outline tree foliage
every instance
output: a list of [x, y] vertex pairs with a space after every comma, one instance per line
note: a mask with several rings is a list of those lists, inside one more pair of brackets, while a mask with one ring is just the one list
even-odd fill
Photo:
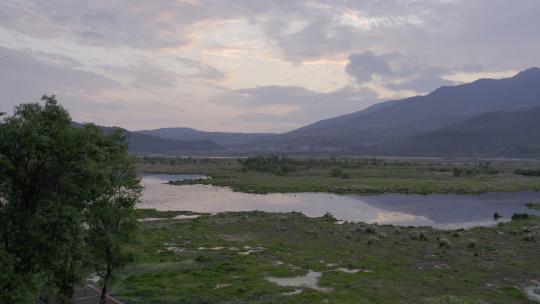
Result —
[[[126, 141], [122, 135], [116, 133], [105, 136], [100, 129], [92, 125], [77, 128], [73, 126], [69, 114], [56, 100], [54, 96], [44, 96], [41, 103], [23, 104], [16, 107], [14, 114], [5, 118], [0, 127], [0, 265], [3, 273], [0, 277], [1, 303], [35, 303], [37, 296], [52, 297], [61, 303], [70, 303], [76, 283], [81, 283], [91, 270], [91, 266], [103, 261], [95, 257], [102, 244], [93, 240], [98, 236], [92, 226], [101, 210], [132, 209], [139, 195], [140, 190], [131, 159], [127, 154]], [[129, 212], [118, 213], [123, 218], [116, 221], [130, 221]], [[125, 193], [129, 193], [129, 204], [125, 203]], [[111, 250], [118, 251], [119, 244]]]

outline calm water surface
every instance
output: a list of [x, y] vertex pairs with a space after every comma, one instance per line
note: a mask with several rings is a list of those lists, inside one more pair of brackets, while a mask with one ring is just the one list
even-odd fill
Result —
[[151, 174], [142, 176], [142, 183], [145, 188], [139, 208], [154, 208], [160, 210], [170, 210], [215, 213], [229, 211], [251, 211], [284, 212], [299, 211], [310, 217], [317, 217], [329, 212], [340, 220], [385, 224], [422, 226], [430, 226], [446, 229], [479, 226], [486, 226], [496, 224], [492, 217], [495, 211], [508, 218], [514, 213], [529, 213], [540, 215], [540, 211], [528, 209], [524, 204], [534, 202], [540, 202], [540, 192], [490, 193], [478, 195], [439, 194], [423, 195], [387, 194], [366, 196], [362, 195], [339, 195], [324, 193], [292, 193], [254, 194], [234, 192], [228, 188], [203, 185], [193, 185], [177, 186], [165, 184], [170, 180], [206, 178], [204, 176]]

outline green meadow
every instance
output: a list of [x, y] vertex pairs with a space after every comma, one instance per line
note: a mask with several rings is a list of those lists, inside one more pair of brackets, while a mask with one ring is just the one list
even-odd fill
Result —
[[472, 194], [490, 192], [540, 191], [540, 177], [532, 174], [524, 174], [531, 171], [535, 172], [540, 170], [540, 162], [446, 162], [430, 160], [393, 160], [342, 158], [296, 158], [283, 161], [270, 161], [262, 165], [246, 166], [244, 159], [228, 158], [149, 158], [139, 158], [138, 171], [153, 173], [176, 173], [209, 175], [211, 179], [198, 181], [177, 181], [176, 184], [185, 184], [198, 183], [230, 187], [236, 191], [255, 193], [290, 192], [327, 192], [343, 194], [350, 193], [359, 193], [372, 194], [389, 192], [396, 193], [417, 193], [421, 194], [438, 193], [449, 193]]
[[[258, 212], [226, 213], [215, 215], [203, 215], [199, 218], [178, 220], [170, 218], [181, 213], [138, 210], [138, 218], [163, 217], [163, 220], [140, 222], [136, 240], [129, 249], [132, 253], [133, 262], [120, 273], [112, 288], [113, 293], [127, 303], [533, 303], [522, 291], [540, 276], [540, 248], [537, 242], [540, 235], [540, 217], [527, 216], [491, 227], [446, 231], [423, 227], [402, 227], [371, 225], [360, 223], [337, 224], [331, 215], [318, 218], [309, 218], [297, 213], [278, 214]], [[296, 286], [281, 286], [270, 281], [273, 279], [295, 278]], [[301, 280], [309, 273], [316, 273], [320, 276], [310, 282]]]

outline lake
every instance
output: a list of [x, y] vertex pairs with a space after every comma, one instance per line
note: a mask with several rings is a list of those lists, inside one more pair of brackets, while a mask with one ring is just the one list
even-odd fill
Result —
[[235, 192], [228, 188], [205, 185], [185, 185], [179, 186], [165, 184], [170, 180], [185, 180], [207, 178], [200, 175], [182, 175], [146, 174], [141, 177], [144, 188], [142, 200], [137, 208], [152, 208], [163, 211], [167, 210], [212, 213], [231, 211], [248, 211], [285, 212], [298, 211], [310, 217], [319, 217], [329, 212], [339, 220], [346, 221], [413, 226], [431, 226], [442, 229], [469, 228], [469, 227], [494, 225], [493, 214], [497, 212], [504, 217], [501, 221], [508, 220], [513, 213], [527, 213], [540, 215], [540, 210], [533, 210], [526, 207], [526, 203], [540, 202], [540, 192], [488, 193], [477, 195], [443, 194], [418, 195], [404, 194], [360, 195], [340, 195], [325, 193], [287, 193], [255, 194]]

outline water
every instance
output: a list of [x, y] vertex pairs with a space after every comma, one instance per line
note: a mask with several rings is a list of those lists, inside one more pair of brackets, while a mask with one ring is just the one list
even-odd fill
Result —
[[497, 223], [492, 219], [495, 211], [507, 219], [514, 213], [528, 213], [540, 215], [540, 211], [527, 208], [525, 203], [540, 202], [540, 192], [490, 193], [478, 195], [440, 194], [424, 195], [388, 194], [366, 196], [362, 195], [339, 195], [324, 193], [292, 193], [254, 194], [235, 192], [227, 188], [204, 185], [189, 185], [179, 186], [164, 184], [170, 180], [206, 178], [202, 176], [178, 175], [160, 175], [144, 175], [141, 182], [145, 188], [139, 208], [154, 208], [160, 210], [168, 210], [213, 213], [232, 211], [247, 211], [286, 212], [297, 211], [311, 217], [319, 217], [330, 211], [338, 220], [409, 226], [431, 226], [443, 229], [466, 228], [476, 226], [489, 226]]
[[302, 276], [294, 277], [285, 277], [281, 278], [275, 277], [266, 277], [267, 281], [274, 283], [280, 286], [289, 287], [304, 287], [312, 289], [323, 292], [328, 292], [332, 291], [332, 288], [325, 288], [318, 285], [319, 280], [323, 273], [309, 270], [307, 274]]
[[202, 175], [198, 175], [178, 174], [145, 174], [140, 177], [142, 178], [141, 183], [145, 186], [159, 184], [167, 183], [170, 181], [189, 180], [193, 180], [206, 179], [209, 177]]

